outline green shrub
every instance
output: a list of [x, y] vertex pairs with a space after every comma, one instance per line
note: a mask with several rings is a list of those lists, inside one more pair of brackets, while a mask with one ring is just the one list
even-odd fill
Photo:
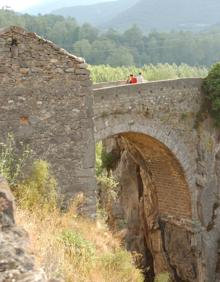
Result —
[[214, 120], [214, 122], [216, 126], [220, 126], [220, 63], [216, 63], [218, 64], [213, 65], [207, 77], [204, 79], [203, 88], [205, 94], [206, 102], [207, 109]]
[[99, 176], [102, 172], [103, 168], [102, 170], [102, 161], [101, 157], [102, 153], [102, 143], [101, 141], [97, 143], [96, 146], [96, 176]]
[[95, 259], [96, 250], [94, 244], [93, 246], [92, 242], [85, 239], [83, 237], [79, 232], [72, 230], [64, 230], [60, 236], [60, 241], [64, 244], [65, 248], [65, 252], [70, 256], [74, 258], [76, 258], [77, 256], [78, 263], [81, 264], [83, 263], [85, 267], [94, 261]]
[[101, 220], [105, 220], [103, 221], [110, 224], [109, 220], [110, 220], [112, 212], [112, 206], [113, 204], [116, 200], [118, 196], [119, 189], [118, 188], [118, 183], [113, 176], [109, 175], [110, 176], [105, 175], [107, 174], [103, 172], [97, 177], [98, 188], [99, 186], [98, 192], [97, 211], [97, 215], [100, 221]]
[[57, 202], [57, 184], [55, 179], [52, 175], [50, 171], [49, 165], [46, 161], [38, 160], [34, 162], [32, 170], [30, 176], [15, 187], [15, 194], [19, 203], [20, 207], [25, 208], [31, 210], [36, 208], [34, 207], [39, 207], [43, 210], [51, 211], [56, 208]]
[[114, 271], [117, 273], [118, 277], [118, 281], [133, 281], [140, 282], [144, 281], [143, 276], [139, 270], [134, 267], [133, 263], [133, 259], [131, 253], [128, 252], [123, 250], [117, 250], [113, 253], [107, 253], [100, 257], [100, 260], [103, 270], [104, 268], [108, 276]]
[[114, 168], [115, 165], [119, 158], [119, 155], [114, 152], [111, 152], [107, 153], [104, 148], [102, 148], [101, 159], [102, 164], [102, 168], [107, 170], [108, 171], [109, 171]]
[[20, 150], [18, 151], [12, 134], [8, 134], [8, 135], [7, 139], [5, 143], [0, 143], [0, 174], [4, 176], [7, 180], [10, 186], [15, 186], [22, 177], [24, 173], [24, 168], [25, 164], [26, 164], [31, 152], [28, 146], [24, 146], [22, 142], [19, 143]]
[[108, 176], [103, 173], [101, 175], [97, 177], [97, 181], [100, 186], [101, 190], [101, 192], [105, 194], [105, 196], [109, 199], [106, 201], [111, 202], [117, 198], [118, 192], [118, 183], [113, 176]]
[[107, 170], [108, 172], [112, 169], [113, 169], [116, 164], [116, 163], [120, 157], [116, 152], [111, 152], [107, 153], [104, 148], [101, 141], [96, 144], [96, 174], [97, 176], [101, 175], [104, 170]]

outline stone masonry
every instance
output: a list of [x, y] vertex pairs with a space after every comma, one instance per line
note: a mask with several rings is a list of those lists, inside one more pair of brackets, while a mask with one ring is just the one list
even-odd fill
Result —
[[[63, 195], [68, 199], [78, 192], [86, 192], [88, 199], [92, 196], [95, 185], [94, 170], [94, 139], [93, 134], [91, 81], [84, 59], [78, 58], [59, 48], [51, 42], [45, 40], [33, 33], [27, 32], [20, 28], [13, 27], [0, 30], [0, 139], [4, 141], [8, 133], [13, 133], [17, 141], [22, 141], [30, 144], [37, 157], [48, 160], [56, 176]], [[88, 202], [87, 208], [91, 211], [91, 203]]]
[[37, 157], [47, 160], [51, 165], [58, 182], [61, 194], [67, 200], [82, 191], [87, 199], [83, 210], [93, 216], [95, 210], [95, 142], [115, 135], [123, 138], [138, 151], [151, 171], [153, 181], [158, 200], [158, 215], [169, 224], [175, 224], [190, 232], [189, 241], [196, 254], [196, 264], [198, 281], [215, 282], [215, 272], [217, 268], [220, 233], [220, 198], [219, 185], [220, 181], [219, 162], [220, 157], [219, 132], [213, 127], [211, 119], [207, 117], [202, 121], [197, 118], [203, 101], [201, 88], [202, 80], [193, 78], [153, 82], [136, 85], [110, 85], [94, 86], [93, 90], [85, 60], [70, 54], [38, 36], [15, 26], [0, 30], [0, 138], [3, 142], [9, 133], [13, 133], [17, 142], [22, 141], [30, 145]]

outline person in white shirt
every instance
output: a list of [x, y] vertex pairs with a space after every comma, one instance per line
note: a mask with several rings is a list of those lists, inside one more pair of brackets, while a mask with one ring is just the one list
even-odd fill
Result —
[[137, 77], [137, 83], [141, 83], [145, 82], [144, 78], [143, 77], [141, 72], [140, 72]]

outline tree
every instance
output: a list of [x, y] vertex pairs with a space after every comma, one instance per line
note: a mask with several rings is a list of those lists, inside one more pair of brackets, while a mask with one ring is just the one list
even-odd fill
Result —
[[79, 38], [80, 40], [85, 39], [89, 40], [90, 43], [96, 40], [98, 37], [99, 32], [97, 28], [93, 27], [89, 24], [86, 23], [82, 25], [80, 29]]
[[86, 39], [82, 39], [81, 41], [77, 41], [73, 46], [73, 53], [78, 56], [80, 56], [86, 59], [86, 61], [90, 63], [91, 59], [92, 46], [91, 46], [90, 42]]
[[219, 62], [212, 67], [208, 75], [204, 81], [203, 86], [204, 91], [206, 96], [207, 104], [209, 112], [213, 118], [216, 126], [220, 126], [220, 62]]
[[133, 56], [129, 50], [123, 47], [119, 48], [118, 48], [109, 55], [106, 61], [107, 61], [108, 64], [114, 67], [119, 66], [130, 66], [134, 65], [134, 60]]
[[92, 44], [91, 59], [91, 64], [106, 64], [107, 62], [107, 58], [117, 50], [117, 46], [116, 46], [115, 42], [108, 39], [102, 38], [104, 39], [99, 39], [95, 40]]

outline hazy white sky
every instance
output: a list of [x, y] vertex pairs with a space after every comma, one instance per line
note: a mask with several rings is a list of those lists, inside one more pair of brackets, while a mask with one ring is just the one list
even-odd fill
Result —
[[[22, 11], [26, 10], [31, 7], [36, 5], [37, 4], [43, 4], [54, 3], [59, 4], [63, 2], [61, 1], [63, 0], [47, 0], [49, 1], [43, 0], [0, 0], [0, 8], [2, 8], [4, 6], [8, 6], [14, 10], [17, 11]], [[102, 2], [109, 1], [109, 0], [91, 0], [91, 4], [98, 2]], [[84, 1], [78, 0], [78, 4], [80, 5], [84, 4]], [[88, 4], [90, 0], [86, 0], [85, 3]], [[72, 1], [67, 1], [67, 3], [70, 3]], [[57, 6], [63, 7], [62, 6], [62, 5], [63, 4]], [[74, 1], [75, 3], [77, 2], [75, 1]], [[111, 0], [112, 1], [114, 0]]]
[[13, 10], [17, 11], [21, 11], [26, 9], [32, 6], [41, 2], [43, 1], [41, 0], [0, 0], [0, 8], [7, 5], [8, 6], [10, 6]]

